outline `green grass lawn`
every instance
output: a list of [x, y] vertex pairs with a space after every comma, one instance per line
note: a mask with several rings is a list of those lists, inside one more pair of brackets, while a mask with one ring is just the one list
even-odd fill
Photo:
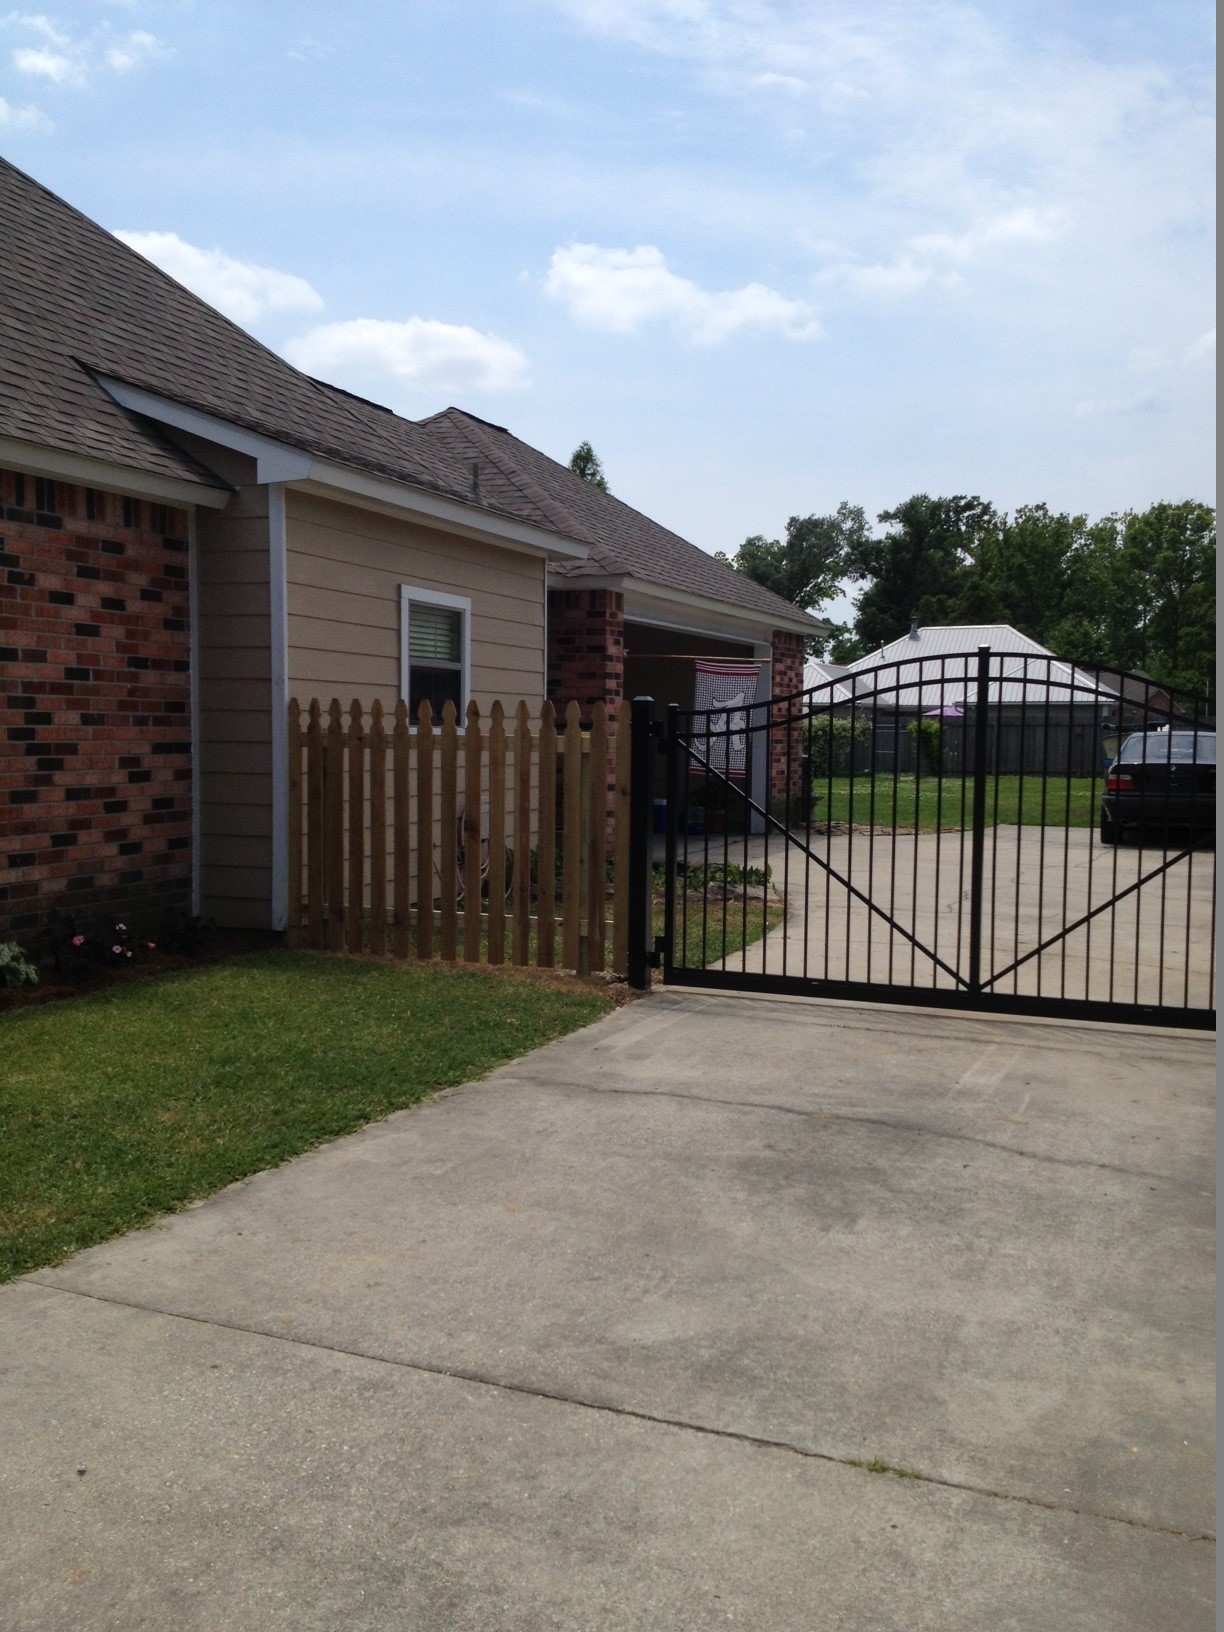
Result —
[[[745, 903], [728, 899], [725, 933], [721, 898], [715, 897], [708, 900], [703, 936], [702, 904], [700, 899], [688, 898], [686, 923], [683, 897], [677, 900], [677, 936], [683, 935], [683, 946], [676, 947], [675, 962], [679, 967], [700, 968], [729, 956], [760, 939], [766, 930], [782, 922], [785, 912], [780, 902], [771, 901], [767, 915], [759, 890], [755, 899], [749, 898], [745, 917]], [[664, 931], [664, 911], [661, 903], [655, 903], [653, 931], [657, 937]]]
[[18, 1010], [0, 1020], [0, 1281], [53, 1262], [419, 1100], [434, 1089], [456, 1085], [602, 1016], [612, 999], [588, 987], [468, 970], [277, 952], [232, 960], [168, 978], [134, 982], [95, 996]]
[[[863, 776], [853, 778], [853, 801], [850, 778], [816, 779], [812, 791], [820, 797], [813, 814], [816, 821], [850, 822], [931, 831], [971, 826], [973, 782], [955, 778], [901, 776], [896, 780], [894, 817], [894, 783], [891, 776]], [[987, 780], [987, 824], [1092, 827], [1097, 822], [1102, 784], [1098, 779], [1001, 776]]]

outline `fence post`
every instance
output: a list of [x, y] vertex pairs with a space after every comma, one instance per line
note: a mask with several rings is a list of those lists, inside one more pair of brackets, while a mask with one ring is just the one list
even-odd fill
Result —
[[302, 744], [301, 711], [297, 699], [291, 699], [289, 704], [288, 743], [289, 766], [288, 771], [288, 914], [286, 930], [286, 945], [294, 949], [300, 945], [302, 917], [302, 843], [303, 821], [302, 794]]
[[627, 977], [629, 986], [636, 990], [649, 990], [652, 943], [651, 885], [652, 881], [652, 817], [654, 750], [653, 722], [654, 704], [651, 697], [634, 697], [631, 708], [628, 924]]
[[981, 991], [981, 948], [987, 778], [990, 647], [981, 645], [978, 649], [974, 731], [974, 774], [971, 858], [969, 951], [969, 991], [975, 994]]

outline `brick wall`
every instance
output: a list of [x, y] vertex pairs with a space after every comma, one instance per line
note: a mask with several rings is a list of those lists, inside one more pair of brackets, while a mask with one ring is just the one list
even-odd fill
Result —
[[53, 908], [89, 927], [103, 910], [131, 917], [136, 925], [154, 924], [166, 905], [189, 905], [191, 864], [191, 790], [187, 532], [185, 511], [6, 471], [0, 473], [0, 673], [3, 677], [0, 771], [0, 935], [34, 945]]
[[615, 725], [623, 695], [624, 677], [624, 612], [623, 593], [603, 589], [549, 590], [548, 595], [548, 694], [562, 717], [570, 700], [578, 700], [584, 725], [589, 723], [591, 706], [601, 700], [608, 707], [609, 725]]
[[[789, 792], [792, 802], [799, 798], [802, 786], [800, 759], [802, 753], [801, 726], [797, 721], [788, 730], [784, 724], [770, 731], [770, 795], [774, 806], [785, 806], [788, 792], [788, 763], [789, 767]], [[788, 697], [802, 689], [806, 645], [800, 635], [774, 630], [772, 637], [772, 663], [771, 694], [776, 697]], [[788, 710], [774, 706], [772, 720], [785, 722]]]

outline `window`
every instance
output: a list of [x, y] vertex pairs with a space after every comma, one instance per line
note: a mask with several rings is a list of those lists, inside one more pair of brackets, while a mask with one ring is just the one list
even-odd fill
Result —
[[41, 478], [35, 478], [35, 509], [41, 513], [57, 513], [57, 502], [56, 485], [54, 481]]
[[408, 703], [411, 717], [415, 722], [421, 701], [429, 701], [434, 718], [438, 718], [446, 701], [451, 701], [461, 716], [467, 706], [470, 659], [470, 600], [459, 596], [401, 586], [401, 690]]
[[103, 497], [101, 493], [91, 488], [85, 488], [85, 509], [86, 519], [92, 521], [104, 519], [103, 502]]
[[125, 496], [122, 501], [123, 511], [123, 527], [128, 528], [140, 528], [140, 502]]

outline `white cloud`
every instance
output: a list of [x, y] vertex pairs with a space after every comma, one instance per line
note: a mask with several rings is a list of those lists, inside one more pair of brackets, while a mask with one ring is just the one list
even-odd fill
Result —
[[31, 76], [46, 78], [57, 84], [82, 81], [85, 76], [83, 66], [71, 57], [49, 49], [17, 48], [12, 53], [12, 59], [18, 72]]
[[805, 302], [789, 299], [763, 284], [752, 283], [733, 291], [709, 291], [669, 270], [661, 250], [649, 245], [627, 249], [606, 249], [592, 244], [572, 243], [553, 252], [544, 286], [546, 294], [564, 304], [579, 323], [591, 328], [629, 335], [650, 322], [667, 322], [696, 345], [715, 345], [740, 332], [774, 333], [798, 341], [818, 338], [823, 330], [812, 308]]
[[269, 312], [318, 311], [324, 301], [304, 278], [237, 259], [218, 249], [205, 250], [186, 242], [173, 232], [148, 232], [116, 231], [115, 236], [238, 323], [249, 323]]
[[147, 31], [139, 30], [133, 32], [123, 40], [105, 49], [104, 59], [108, 66], [119, 72], [126, 72], [146, 61], [168, 54], [156, 37]]
[[1064, 211], [1019, 207], [985, 218], [958, 233], [925, 233], [912, 236], [894, 259], [883, 263], [832, 261], [817, 274], [817, 282], [844, 287], [860, 295], [893, 297], [908, 294], [933, 282], [950, 287], [963, 282], [966, 270], [1000, 252], [1006, 258], [1055, 240], [1066, 225]]
[[11, 58], [16, 70], [26, 76], [45, 79], [58, 86], [84, 86], [95, 72], [105, 69], [118, 73], [125, 73], [153, 59], [170, 55], [169, 49], [146, 29], [116, 35], [109, 22], [104, 22], [87, 34], [76, 37], [60, 28], [43, 14], [11, 13], [0, 19], [2, 26], [34, 35], [39, 44], [13, 47]]
[[51, 131], [54, 127], [52, 121], [38, 109], [30, 105], [17, 107], [0, 97], [0, 128]]
[[1151, 411], [1158, 406], [1158, 399], [1151, 393], [1141, 393], [1127, 396], [1085, 400], [1076, 404], [1075, 413], [1080, 418], [1093, 418], [1105, 416], [1130, 415]]
[[413, 317], [403, 321], [360, 319], [321, 325], [288, 342], [282, 350], [294, 365], [317, 377], [362, 381], [388, 379], [417, 389], [498, 392], [520, 389], [527, 384], [527, 358], [516, 345], [470, 327]]
[[1183, 354], [1185, 361], [1192, 364], [1214, 364], [1216, 353], [1216, 331], [1213, 327], [1188, 345]]

